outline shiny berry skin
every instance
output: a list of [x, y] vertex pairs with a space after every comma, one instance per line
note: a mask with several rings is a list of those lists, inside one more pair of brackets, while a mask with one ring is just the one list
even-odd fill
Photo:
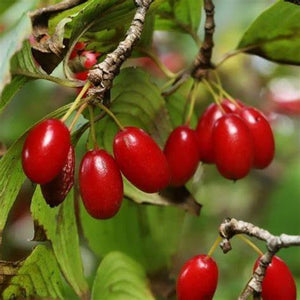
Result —
[[104, 150], [91, 150], [86, 153], [82, 159], [79, 171], [79, 182], [80, 192], [85, 208], [91, 216], [97, 219], [107, 219], [113, 217], [120, 209], [123, 197], [123, 180], [119, 169], [113, 157]]
[[181, 270], [177, 280], [177, 300], [209, 300], [213, 299], [214, 294], [217, 287], [218, 279], [218, 268], [216, 262], [212, 258], [205, 255], [199, 255], [192, 258], [185, 263]]
[[88, 71], [85, 71], [81, 72], [75, 73], [75, 78], [79, 80], [86, 81], [88, 76]]
[[222, 101], [222, 105], [224, 109], [225, 107], [226, 112], [230, 112], [237, 113], [244, 107], [244, 105], [240, 100], [236, 99], [235, 98], [236, 104], [231, 101], [228, 99], [223, 99]]
[[167, 160], [165, 156], [154, 140], [143, 130], [135, 127], [127, 127], [117, 133], [114, 139], [113, 150], [116, 161], [125, 177], [134, 185], [144, 192], [153, 193], [165, 188], [170, 183], [170, 172]]
[[240, 115], [250, 130], [253, 139], [254, 153], [254, 158], [253, 165], [255, 168], [262, 169], [267, 167], [272, 161], [274, 156], [275, 146], [274, 140], [273, 133], [268, 121], [261, 112], [254, 108], [250, 107], [245, 107], [240, 111]]
[[41, 184], [41, 189], [43, 196], [47, 203], [50, 207], [54, 207], [62, 203], [71, 189], [74, 183], [75, 159], [75, 153], [74, 148], [71, 144], [64, 166], [58, 175], [51, 181], [45, 184]]
[[[296, 300], [297, 296], [296, 285], [292, 274], [288, 267], [284, 262], [284, 261], [277, 256], [273, 256], [271, 264], [267, 268], [265, 276], [262, 283], [262, 300]], [[253, 272], [259, 264], [259, 257], [254, 265]]]
[[83, 51], [81, 55], [85, 59], [84, 62], [84, 67], [87, 69], [89, 69], [94, 66], [97, 62], [97, 58], [99, 55], [99, 53], [95, 53], [91, 51]]
[[196, 132], [187, 126], [179, 126], [171, 133], [167, 141], [164, 149], [164, 153], [167, 159], [169, 166], [171, 174], [171, 180], [170, 184], [173, 186], [182, 186], [192, 177], [196, 170], [199, 162], [199, 147]]
[[253, 160], [253, 145], [251, 133], [244, 121], [238, 116], [234, 114], [226, 114], [216, 122], [212, 133], [215, 162], [218, 170], [225, 178], [236, 180], [245, 177], [251, 169]]
[[43, 184], [51, 181], [59, 174], [65, 163], [69, 150], [71, 144], [70, 133], [68, 129], [64, 124], [64, 123], [57, 119], [48, 119], [43, 121], [30, 130], [27, 136], [23, 147], [22, 156], [22, 164], [24, 172], [30, 180], [36, 183]]
[[214, 163], [214, 155], [212, 143], [212, 132], [215, 122], [224, 115], [224, 113], [230, 113], [231, 111], [232, 103], [229, 103], [229, 100], [225, 100], [224, 104], [222, 106], [225, 112], [222, 112], [217, 104], [211, 104], [204, 112], [200, 117], [197, 124], [196, 131], [198, 138], [199, 148], [199, 152], [200, 160], [205, 163]]

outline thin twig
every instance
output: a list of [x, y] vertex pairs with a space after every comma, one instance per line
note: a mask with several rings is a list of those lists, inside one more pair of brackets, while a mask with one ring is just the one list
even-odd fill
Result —
[[96, 87], [89, 90], [89, 94], [96, 95], [98, 99], [103, 99], [105, 94], [112, 86], [113, 80], [120, 70], [122, 64], [131, 54], [134, 44], [140, 39], [145, 20], [146, 14], [153, 0], [135, 0], [135, 2], [137, 9], [128, 31], [124, 40], [120, 42], [118, 46], [112, 53], [108, 54], [104, 61], [96, 65], [94, 69], [89, 72], [88, 78], [94, 85]]
[[258, 227], [250, 223], [245, 222], [234, 219], [225, 219], [220, 226], [219, 230], [220, 234], [223, 239], [222, 243], [220, 245], [224, 253], [230, 251], [231, 249], [230, 239], [239, 234], [244, 234], [255, 237], [260, 240], [265, 241], [267, 246], [267, 252], [261, 256], [260, 261], [258, 265], [243, 291], [238, 299], [241, 300], [245, 300], [252, 296], [258, 297], [261, 293], [262, 289], [262, 282], [266, 272], [267, 267], [271, 262], [274, 255], [282, 248], [286, 248], [292, 246], [300, 246], [300, 235], [289, 235], [283, 234], [279, 236], [274, 236], [268, 231], [264, 229]]

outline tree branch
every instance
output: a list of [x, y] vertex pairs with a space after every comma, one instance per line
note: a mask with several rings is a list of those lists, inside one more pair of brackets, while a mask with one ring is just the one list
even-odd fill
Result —
[[140, 39], [144, 24], [145, 20], [146, 14], [153, 0], [135, 0], [135, 2], [137, 9], [132, 22], [124, 40], [120, 42], [118, 46], [112, 53], [108, 54], [104, 61], [97, 65], [96, 65], [94, 69], [89, 72], [88, 79], [94, 84], [95, 88], [91, 88], [89, 91], [89, 95], [96, 95], [98, 99], [103, 99], [106, 92], [109, 91], [112, 86], [113, 80], [120, 70], [122, 64], [131, 54], [134, 44]]
[[206, 76], [209, 70], [215, 68], [211, 62], [212, 52], [214, 44], [213, 40], [213, 36], [215, 27], [214, 14], [214, 5], [212, 0], [204, 0], [204, 8], [206, 16], [204, 28], [205, 28], [205, 33], [204, 40], [194, 61], [191, 67], [180, 73], [169, 90], [165, 91], [163, 94], [164, 96], [169, 95], [173, 93], [191, 76], [200, 81], [202, 77]]
[[194, 78], [199, 79], [206, 75], [208, 69], [214, 68], [211, 62], [212, 50], [214, 45], [213, 38], [214, 31], [215, 27], [214, 16], [214, 5], [212, 0], [204, 0], [204, 7], [206, 15], [205, 26], [205, 32], [204, 41], [201, 46], [197, 56], [194, 62], [194, 65], [191, 73]]
[[258, 265], [239, 298], [239, 300], [243, 300], [247, 299], [252, 295], [258, 299], [261, 293], [262, 289], [262, 282], [266, 272], [267, 267], [271, 262], [274, 255], [282, 248], [286, 248], [292, 246], [300, 246], [300, 236], [283, 234], [279, 236], [274, 236], [268, 231], [264, 229], [258, 227], [250, 223], [245, 222], [234, 219], [225, 219], [221, 225], [220, 224], [219, 232], [223, 240], [220, 245], [224, 253], [226, 253], [231, 250], [230, 238], [231, 239], [237, 234], [247, 234], [245, 235], [256, 237], [257, 239], [265, 241], [267, 246], [267, 251], [260, 259], [259, 265]]

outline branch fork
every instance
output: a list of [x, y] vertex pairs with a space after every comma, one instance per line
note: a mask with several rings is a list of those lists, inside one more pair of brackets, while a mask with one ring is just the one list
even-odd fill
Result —
[[223, 240], [220, 244], [220, 246], [225, 254], [226, 253], [231, 250], [230, 238], [231, 239], [237, 234], [245, 234], [266, 242], [267, 250], [265, 254], [261, 256], [259, 264], [251, 277], [242, 293], [238, 299], [243, 300], [248, 299], [252, 294], [256, 299], [260, 299], [260, 295], [262, 291], [262, 283], [268, 266], [271, 262], [274, 255], [282, 248], [286, 248], [292, 246], [300, 246], [300, 235], [292, 235], [282, 234], [279, 236], [274, 236], [268, 231], [264, 229], [258, 227], [250, 223], [239, 220], [232, 218], [226, 218], [222, 223], [219, 228], [219, 232]]

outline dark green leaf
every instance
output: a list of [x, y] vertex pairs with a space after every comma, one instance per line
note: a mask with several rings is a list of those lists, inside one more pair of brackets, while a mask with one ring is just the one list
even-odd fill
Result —
[[4, 291], [1, 299], [17, 299], [33, 297], [57, 299], [63, 299], [62, 290], [61, 278], [58, 266], [52, 251], [45, 247], [39, 244], [25, 261], [20, 263], [20, 267], [9, 282], [8, 286]]
[[245, 52], [261, 56], [269, 60], [282, 63], [299, 65], [300, 63], [300, 14], [300, 6], [280, 0], [260, 15], [251, 25], [242, 38], [237, 48], [241, 50], [245, 48]]
[[88, 293], [88, 286], [83, 273], [83, 267], [80, 254], [78, 233], [74, 208], [73, 194], [72, 189], [62, 204], [54, 208], [50, 208], [46, 203], [42, 195], [39, 187], [38, 187], [32, 200], [31, 208], [32, 216], [39, 226], [43, 228], [46, 234], [47, 238], [51, 241], [54, 253], [61, 269], [63, 274], [78, 296], [83, 297]]
[[[137, 205], [127, 200], [124, 200], [120, 211], [114, 218], [103, 221], [94, 219], [88, 215], [83, 205], [80, 208], [80, 215], [84, 234], [88, 241], [90, 247], [97, 256], [102, 257], [110, 252], [115, 250], [122, 251], [136, 260], [145, 267], [147, 271], [152, 272], [156, 271], [163, 267], [170, 266], [172, 256], [176, 251], [180, 236], [181, 221], [184, 216], [184, 212], [173, 207], [145, 206]], [[166, 233], [168, 237], [166, 240]]]
[[111, 252], [102, 261], [97, 271], [92, 291], [92, 300], [154, 300], [148, 285], [147, 279], [144, 270], [138, 263], [122, 253], [118, 252]]

